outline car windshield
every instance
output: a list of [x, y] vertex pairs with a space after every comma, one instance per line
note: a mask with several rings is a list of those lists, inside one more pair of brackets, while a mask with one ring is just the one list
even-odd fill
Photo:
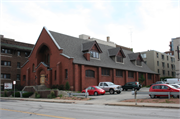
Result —
[[115, 85], [115, 84], [111, 82], [107, 82], [109, 86], [110, 85]]
[[102, 89], [98, 86], [94, 86], [98, 89]]
[[178, 89], [174, 87], [175, 86], [169, 85], [168, 86], [174, 89]]
[[178, 85], [171, 85], [177, 88], [180, 88], [180, 86]]

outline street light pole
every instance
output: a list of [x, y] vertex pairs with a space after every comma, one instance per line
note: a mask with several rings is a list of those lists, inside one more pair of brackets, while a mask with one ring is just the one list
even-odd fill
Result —
[[14, 87], [14, 98], [15, 96], [15, 87], [16, 81], [13, 81]]

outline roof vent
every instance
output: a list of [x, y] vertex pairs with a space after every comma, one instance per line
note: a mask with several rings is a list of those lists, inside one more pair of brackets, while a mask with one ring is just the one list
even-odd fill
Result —
[[111, 41], [110, 40], [110, 37], [108, 35], [107, 37], [107, 42]]

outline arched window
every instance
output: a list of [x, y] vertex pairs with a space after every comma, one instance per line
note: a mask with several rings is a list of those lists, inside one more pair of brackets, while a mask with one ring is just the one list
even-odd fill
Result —
[[94, 79], [95, 75], [95, 74], [93, 70], [86, 70], [86, 77], [93, 77]]

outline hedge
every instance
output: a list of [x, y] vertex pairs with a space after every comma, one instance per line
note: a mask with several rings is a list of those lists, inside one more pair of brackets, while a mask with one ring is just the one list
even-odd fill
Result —
[[[15, 97], [20, 97], [20, 92], [15, 92]], [[14, 93], [12, 95], [14, 98]]]
[[28, 93], [23, 93], [22, 96], [26, 98], [30, 97], [33, 93], [34, 92], [26, 92]]

